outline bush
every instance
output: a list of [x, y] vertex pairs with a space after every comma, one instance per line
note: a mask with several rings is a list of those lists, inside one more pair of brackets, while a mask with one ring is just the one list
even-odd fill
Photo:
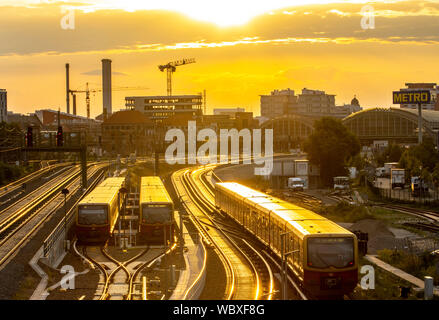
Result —
[[30, 167], [27, 167], [17, 166], [14, 164], [10, 164], [2, 162], [0, 162], [0, 185], [8, 184], [9, 183], [13, 181], [18, 179], [30, 171], [32, 171]]
[[436, 257], [429, 252], [425, 252], [419, 255], [413, 254], [405, 251], [397, 250], [384, 249], [378, 251], [378, 257], [382, 260], [418, 278], [422, 279], [426, 276], [436, 277]]
[[366, 207], [362, 206], [351, 205], [346, 202], [341, 202], [334, 206], [324, 207], [320, 210], [320, 214], [324, 215], [333, 220], [336, 220], [340, 222], [354, 222], [365, 219], [373, 218], [371, 214], [368, 212]]

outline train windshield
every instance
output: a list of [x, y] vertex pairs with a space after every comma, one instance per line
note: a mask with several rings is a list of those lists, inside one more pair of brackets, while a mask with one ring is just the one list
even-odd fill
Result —
[[170, 222], [171, 218], [172, 209], [169, 205], [165, 204], [163, 205], [144, 205], [143, 207], [142, 218], [142, 222], [147, 224], [164, 223]]
[[344, 237], [334, 238], [328, 238], [316, 237], [308, 239], [308, 266], [316, 268], [326, 268], [331, 267], [340, 268], [353, 266], [354, 262], [354, 242], [353, 238]]
[[84, 225], [89, 225], [94, 224], [99, 225], [106, 224], [107, 222], [107, 208], [104, 206], [80, 206], [78, 210], [78, 223]]

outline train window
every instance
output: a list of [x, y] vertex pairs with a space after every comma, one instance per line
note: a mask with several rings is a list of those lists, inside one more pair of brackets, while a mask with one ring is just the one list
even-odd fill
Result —
[[354, 243], [353, 238], [344, 237], [332, 238], [314, 237], [316, 238], [308, 238], [308, 266], [315, 268], [325, 268], [330, 267], [341, 268], [351, 266], [354, 264]]
[[105, 224], [108, 222], [107, 217], [107, 208], [104, 206], [80, 206], [78, 209], [78, 224], [87, 225], [93, 225], [91, 224], [100, 225]]
[[144, 205], [142, 209], [142, 222], [145, 223], [151, 224], [158, 223], [165, 223], [170, 221], [171, 219], [172, 208], [168, 205]]

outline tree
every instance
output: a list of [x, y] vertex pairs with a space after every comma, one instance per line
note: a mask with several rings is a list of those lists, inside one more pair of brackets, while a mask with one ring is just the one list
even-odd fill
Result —
[[347, 171], [345, 167], [346, 163], [353, 157], [359, 153], [360, 149], [360, 144], [358, 138], [344, 126], [340, 120], [328, 117], [324, 117], [314, 123], [314, 132], [309, 136], [304, 145], [305, 152], [307, 152], [309, 161], [313, 164], [320, 166], [320, 173], [323, 184], [327, 186], [331, 185], [333, 181], [333, 177], [341, 175], [347, 175]]
[[394, 143], [391, 143], [381, 152], [375, 155], [375, 160], [378, 166], [381, 167], [385, 164], [383, 163], [392, 162], [398, 162], [400, 159], [403, 153], [404, 149], [398, 145]]
[[438, 164], [439, 158], [439, 154], [434, 144], [433, 140], [429, 137], [425, 137], [422, 143], [411, 147], [405, 151], [403, 153], [399, 161], [400, 166], [405, 169], [406, 169], [407, 177], [414, 176], [429, 176], [435, 169]]

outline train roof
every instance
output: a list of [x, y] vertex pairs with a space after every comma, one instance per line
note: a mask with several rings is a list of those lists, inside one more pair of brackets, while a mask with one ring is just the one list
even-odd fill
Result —
[[141, 178], [141, 186], [163, 186], [163, 183], [160, 177], [158, 176], [144, 176], [142, 177]]
[[[281, 221], [286, 222], [297, 230], [303, 235], [312, 234], [351, 234], [351, 232], [343, 228], [337, 224], [314, 212], [276, 197], [271, 196], [234, 182], [216, 183], [222, 190], [227, 190], [228, 193], [232, 193], [237, 197], [243, 199], [243, 201], [256, 208], [267, 213], [271, 212], [273, 218], [275, 217]], [[246, 195], [250, 195], [252, 194], [259, 194], [259, 196], [246, 198]]]
[[172, 200], [167, 191], [163, 183], [160, 178], [161, 177], [155, 176], [146, 176], [141, 178], [140, 195], [140, 204], [145, 203], [171, 203], [172, 205]]
[[90, 204], [107, 204], [111, 202], [118, 193], [121, 187], [123, 187], [126, 178], [115, 177], [111, 177], [104, 180], [94, 189], [80, 201], [79, 205]]

